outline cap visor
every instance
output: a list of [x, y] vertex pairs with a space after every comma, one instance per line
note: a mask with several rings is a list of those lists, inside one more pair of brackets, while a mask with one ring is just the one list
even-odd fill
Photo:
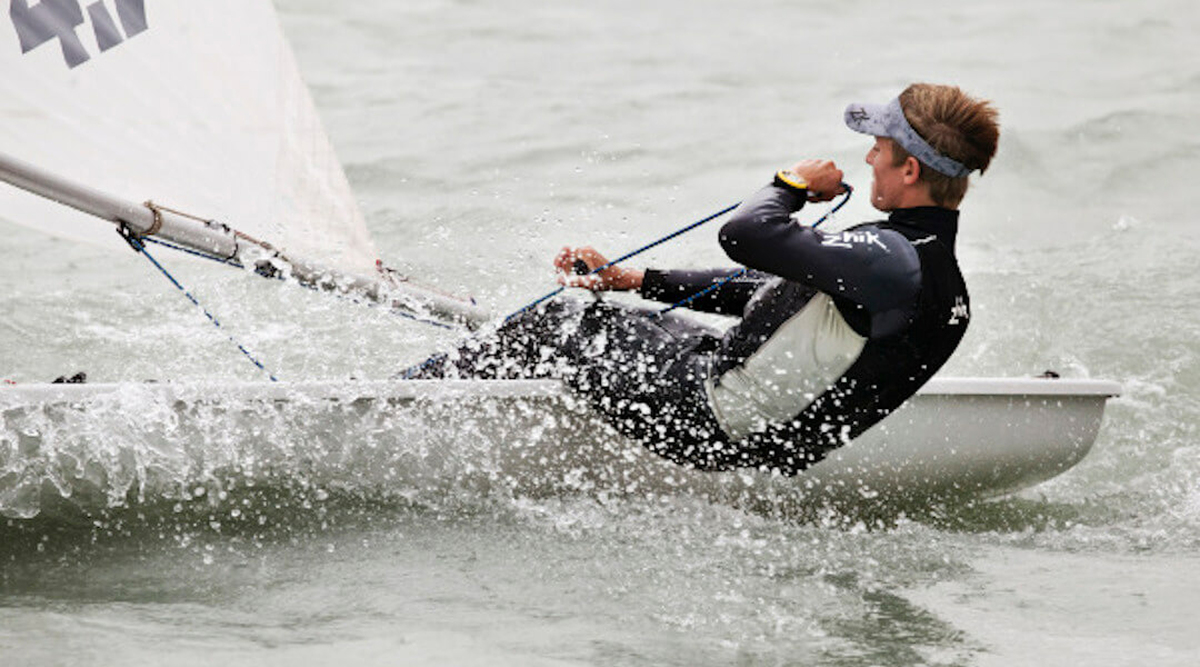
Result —
[[860, 104], [856, 103], [848, 106], [845, 111], [844, 118], [846, 125], [851, 129], [860, 133], [876, 136], [888, 136], [886, 119], [887, 111], [887, 105], [868, 104]]

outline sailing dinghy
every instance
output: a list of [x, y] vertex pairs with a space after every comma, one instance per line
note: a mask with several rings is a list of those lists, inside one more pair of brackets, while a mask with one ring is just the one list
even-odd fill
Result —
[[[804, 474], [789, 480], [752, 472], [703, 473], [672, 466], [598, 426], [582, 404], [554, 382], [304, 382], [294, 383], [33, 385], [0, 387], [0, 515], [36, 516], [47, 488], [67, 498], [97, 493], [112, 505], [189, 481], [162, 470], [190, 470], [199, 477], [300, 457], [389, 486], [433, 488], [477, 473], [517, 494], [584, 490], [635, 493], [690, 489], [706, 493], [767, 496], [780, 489], [833, 496], [992, 496], [1037, 484], [1082, 460], [1096, 439], [1106, 401], [1121, 390], [1115, 383], [1089, 380], [937, 378], [891, 417]], [[410, 316], [477, 326], [490, 318], [482, 308], [380, 273], [372, 240], [268, 0], [111, 0], [93, 3], [12, 1], [8, 25], [0, 19], [0, 148], [0, 179], [16, 187], [0, 187], [0, 220], [127, 251], [112, 226], [121, 224], [130, 236], [166, 240], [181, 249], [390, 306]], [[263, 449], [263, 423], [301, 424], [307, 450]]]
[[1095, 380], [935, 378], [895, 413], [794, 479], [750, 471], [709, 473], [679, 467], [620, 437], [558, 383], [547, 381], [460, 381], [346, 382], [52, 385], [0, 388], [0, 516], [36, 516], [49, 495], [117, 506], [133, 499], [191, 497], [191, 489], [242, 480], [303, 478], [310, 486], [400, 493], [412, 500], [436, 500], [449, 489], [488, 489], [498, 494], [540, 497], [582, 492], [603, 497], [687, 492], [719, 501], [900, 508], [991, 497], [1029, 487], [1060, 474], [1084, 458], [1096, 440], [1107, 399], [1120, 391], [1115, 383]]

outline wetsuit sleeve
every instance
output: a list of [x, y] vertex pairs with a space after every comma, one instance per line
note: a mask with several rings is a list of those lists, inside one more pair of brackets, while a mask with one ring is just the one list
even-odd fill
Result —
[[719, 241], [730, 258], [751, 268], [809, 285], [833, 297], [840, 307], [848, 303], [866, 311], [870, 329], [861, 333], [875, 339], [902, 331], [914, 315], [920, 284], [920, 262], [916, 251], [904, 236], [895, 231], [871, 225], [862, 225], [840, 232], [827, 234], [792, 220], [790, 216], [804, 205], [805, 194], [770, 184], [744, 202], [722, 228]]
[[[665, 270], [646, 269], [639, 293], [643, 298], [673, 304], [707, 288], [736, 273], [739, 268], [710, 270]], [[751, 271], [694, 300], [687, 305], [690, 310], [740, 316], [751, 296], [769, 278], [763, 274]]]

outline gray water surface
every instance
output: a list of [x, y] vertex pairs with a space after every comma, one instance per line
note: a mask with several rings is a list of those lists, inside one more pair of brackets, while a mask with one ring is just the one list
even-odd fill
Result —
[[[280, 0], [282, 21], [385, 260], [402, 270], [505, 312], [554, 286], [548, 260], [562, 244], [588, 243], [618, 253], [735, 202], [800, 157], [836, 158], [859, 189], [868, 187], [867, 140], [840, 124], [848, 101], [887, 101], [914, 79], [953, 83], [996, 101], [1004, 123], [1000, 154], [965, 202], [958, 250], [972, 293], [973, 325], [946, 375], [1025, 376], [1053, 368], [1066, 376], [1114, 379], [1124, 386], [1088, 459], [1067, 474], [1013, 498], [877, 517], [834, 512], [797, 515], [667, 495], [521, 497], [461, 483], [435, 493], [369, 484], [360, 475], [254, 474], [219, 488], [195, 488], [180, 468], [178, 493], [129, 498], [81, 511], [67, 502], [33, 519], [0, 519], [0, 662], [16, 665], [326, 665], [1173, 665], [1200, 664], [1194, 620], [1200, 613], [1200, 420], [1194, 174], [1200, 172], [1200, 55], [1195, 44], [1200, 16], [1183, 0], [1147, 2], [715, 2], [486, 3]], [[140, 260], [6, 228], [0, 276], [0, 377], [27, 384], [86, 369], [93, 380], [260, 380], [255, 369]], [[185, 262], [180, 270], [243, 341], [285, 379], [384, 378], [455, 336], [312, 294]], [[711, 228], [647, 255], [649, 266], [707, 266], [724, 261]], [[302, 422], [247, 435], [247, 447], [288, 447], [307, 437]], [[876, 216], [860, 196], [835, 221], [841, 226]]]

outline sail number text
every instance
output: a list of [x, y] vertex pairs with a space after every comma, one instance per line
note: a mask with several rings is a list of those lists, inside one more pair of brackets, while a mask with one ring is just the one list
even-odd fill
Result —
[[[73, 68], [89, 60], [90, 56], [76, 31], [85, 21], [84, 11], [79, 0], [43, 0], [32, 4], [27, 0], [11, 0], [10, 15], [24, 54], [45, 43], [58, 40], [67, 65]], [[115, 0], [115, 6], [119, 25], [102, 1], [96, 1], [85, 7], [101, 53], [148, 29], [144, 0]]]

